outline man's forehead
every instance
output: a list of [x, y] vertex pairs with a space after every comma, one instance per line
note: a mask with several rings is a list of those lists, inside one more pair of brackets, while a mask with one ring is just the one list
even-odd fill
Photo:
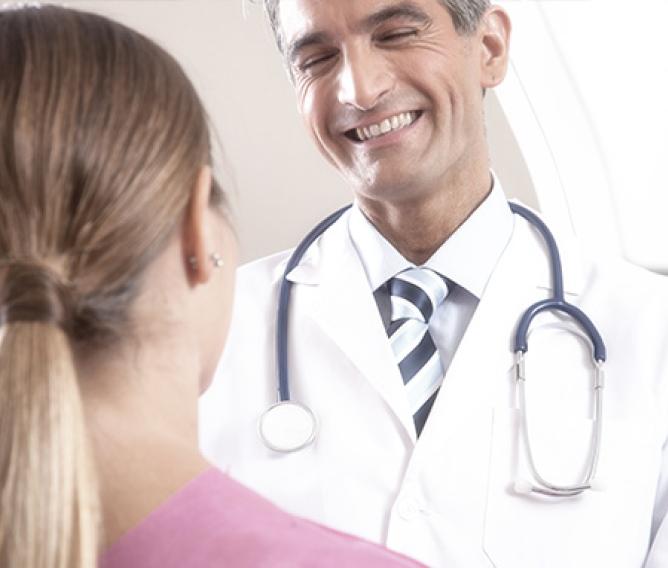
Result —
[[285, 39], [288, 43], [295, 36], [316, 31], [321, 32], [328, 32], [327, 24], [334, 21], [345, 22], [351, 26], [374, 13], [397, 6], [412, 6], [418, 9], [423, 6], [437, 4], [439, 0], [279, 0], [279, 24]]
[[326, 25], [328, 20], [334, 17], [343, 18], [350, 18], [356, 6], [348, 0], [308, 0], [280, 0], [279, 20], [280, 26], [288, 41], [292, 35], [312, 31], [316, 28]]

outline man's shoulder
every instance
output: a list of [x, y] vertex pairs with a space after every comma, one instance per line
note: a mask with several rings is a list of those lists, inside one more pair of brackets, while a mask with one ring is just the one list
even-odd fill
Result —
[[664, 351], [668, 341], [668, 277], [650, 271], [621, 258], [606, 258], [591, 261], [584, 294], [589, 299], [588, 303], [594, 306], [597, 317], [614, 323], [615, 329], [624, 329], [626, 337], [633, 336], [635, 342], [640, 341], [648, 346], [653, 345], [656, 351]]
[[590, 257], [589, 264], [591, 273], [600, 280], [605, 281], [608, 286], [620, 294], [630, 296], [631, 301], [659, 301], [664, 307], [668, 307], [668, 277], [656, 273], [632, 263], [621, 257], [613, 257], [597, 260]]
[[251, 313], [264, 314], [266, 310], [270, 310], [277, 302], [279, 289], [287, 263], [292, 252], [291, 250], [286, 250], [245, 263], [238, 268], [236, 274], [235, 299], [235, 313], [243, 313], [247, 319]]

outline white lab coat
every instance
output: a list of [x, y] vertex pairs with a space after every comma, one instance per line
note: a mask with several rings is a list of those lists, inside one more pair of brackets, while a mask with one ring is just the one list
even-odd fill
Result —
[[[619, 262], [588, 264], [570, 240], [559, 238], [568, 300], [580, 306], [594, 321], [607, 343], [608, 357], [604, 407], [605, 422], [599, 471], [603, 489], [573, 499], [521, 498], [511, 490], [516, 479], [527, 473], [517, 434], [518, 415], [513, 374], [512, 338], [520, 314], [533, 302], [546, 297], [551, 289], [549, 265], [541, 238], [523, 219], [515, 216], [513, 235], [498, 263], [447, 374], [424, 431], [417, 442], [404, 391], [368, 281], [350, 239], [346, 214], [311, 249], [289, 276], [293, 283], [289, 345], [292, 398], [308, 405], [318, 417], [320, 429], [315, 444], [300, 452], [284, 455], [266, 449], [257, 435], [257, 417], [276, 399], [275, 318], [278, 284], [288, 256], [286, 252], [248, 265], [239, 270], [237, 297], [230, 338], [216, 378], [201, 402], [201, 439], [204, 452], [214, 463], [287, 510], [380, 543], [432, 566], [517, 568], [632, 567], [668, 567], [668, 523], [662, 523], [668, 507], [668, 458], [664, 446], [668, 430], [668, 291], [665, 280]], [[576, 482], [584, 467], [591, 426], [591, 347], [571, 324], [551, 314], [539, 318], [529, 339], [527, 396], [532, 440], [537, 463], [545, 477], [558, 483]]]

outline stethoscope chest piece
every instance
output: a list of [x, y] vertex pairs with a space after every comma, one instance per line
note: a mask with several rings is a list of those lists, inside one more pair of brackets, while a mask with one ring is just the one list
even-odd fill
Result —
[[260, 417], [258, 424], [258, 432], [261, 439], [268, 448], [277, 452], [288, 453], [300, 450], [312, 443], [315, 438], [317, 429], [317, 422], [315, 416], [311, 410], [302, 404], [292, 401], [283, 401], [275, 404], [266, 409]]

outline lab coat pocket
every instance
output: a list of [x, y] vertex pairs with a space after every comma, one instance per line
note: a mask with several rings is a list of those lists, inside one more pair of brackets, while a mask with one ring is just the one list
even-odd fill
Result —
[[[483, 548], [495, 568], [580, 568], [597, 566], [628, 568], [642, 565], [648, 541], [657, 476], [659, 455], [656, 435], [649, 421], [620, 421], [606, 420], [603, 425], [603, 438], [597, 478], [601, 486], [575, 497], [552, 497], [518, 494], [515, 490], [516, 480], [532, 480], [524, 448], [518, 439], [519, 413], [514, 408], [494, 411], [493, 438], [491, 448]], [[532, 418], [529, 425], [531, 445], [539, 473], [547, 480], [556, 484], [572, 484], [581, 480], [586, 467], [593, 422], [582, 418], [541, 415]]]

